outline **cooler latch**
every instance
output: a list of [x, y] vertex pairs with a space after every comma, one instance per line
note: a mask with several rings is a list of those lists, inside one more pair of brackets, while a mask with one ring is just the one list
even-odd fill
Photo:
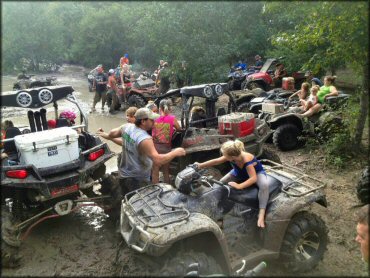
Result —
[[37, 151], [36, 144], [35, 142], [31, 143], [33, 144], [33, 152], [36, 152]]
[[67, 142], [66, 143], [68, 146], [70, 144], [69, 135], [66, 135]]

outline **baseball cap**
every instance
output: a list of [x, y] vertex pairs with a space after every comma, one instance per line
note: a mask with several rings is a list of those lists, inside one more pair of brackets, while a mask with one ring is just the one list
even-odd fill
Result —
[[114, 69], [110, 69], [109, 72], [111, 74], [115, 73], [114, 72]]
[[160, 115], [151, 111], [150, 109], [146, 108], [141, 108], [136, 111], [135, 116], [136, 120], [149, 119], [155, 120], [156, 119], [160, 117]]

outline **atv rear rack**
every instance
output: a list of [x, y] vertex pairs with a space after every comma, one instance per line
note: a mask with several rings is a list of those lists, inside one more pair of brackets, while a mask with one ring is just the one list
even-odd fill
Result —
[[[289, 183], [282, 188], [282, 191], [288, 195], [294, 197], [300, 197], [321, 189], [326, 188], [327, 184], [316, 178], [306, 174], [300, 169], [296, 167], [286, 164], [281, 164], [265, 159], [260, 160], [264, 165], [264, 169], [265, 167], [266, 172], [274, 173], [284, 177], [291, 180]], [[267, 166], [265, 163], [271, 164]]]
[[168, 205], [163, 202], [160, 195], [166, 194], [172, 194], [172, 191], [163, 192], [163, 188], [157, 185], [150, 185], [131, 192], [130, 192], [125, 195], [125, 202], [131, 209], [134, 213], [138, 220], [144, 224], [144, 230], [148, 227], [155, 228], [163, 226], [188, 219], [190, 215], [189, 211], [183, 207], [179, 206]]

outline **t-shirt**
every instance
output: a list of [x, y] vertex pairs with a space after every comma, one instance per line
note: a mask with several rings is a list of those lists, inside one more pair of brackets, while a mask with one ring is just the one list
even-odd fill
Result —
[[114, 75], [110, 75], [112, 76], [109, 76], [108, 81], [108, 85], [110, 86], [110, 90], [116, 90], [116, 83], [117, 85], [116, 79]]
[[121, 68], [122, 68], [124, 64], [125, 64], [129, 65], [129, 59], [124, 57], [121, 57], [120, 60], [120, 64]]
[[262, 68], [263, 64], [264, 63], [260, 60], [258, 60], [257, 62], [256, 60], [255, 67], [258, 69]]
[[318, 93], [317, 92], [318, 102], [322, 104], [324, 103], [324, 100], [325, 96], [329, 94], [330, 92], [330, 90], [332, 86], [327, 86], [323, 85], [325, 86], [320, 87], [320, 89]]
[[137, 179], [137, 180], [150, 181], [151, 171], [153, 162], [149, 157], [139, 152], [139, 145], [142, 141], [147, 139], [151, 139], [151, 136], [147, 132], [147, 131], [140, 128], [133, 124], [128, 123], [122, 126], [122, 137], [123, 141], [122, 152], [122, 156], [119, 167], [119, 172], [121, 177], [131, 177]]
[[106, 83], [104, 84], [99, 84], [98, 82], [107, 82], [107, 78], [106, 74], [102, 73], [98, 73], [95, 78], [96, 86], [96, 92], [100, 92], [99, 93], [106, 91], [107, 87], [107, 85]]
[[164, 115], [166, 116], [161, 116], [157, 119], [155, 120], [153, 129], [152, 130], [153, 142], [156, 144], [164, 144], [171, 145], [171, 142], [174, 131], [174, 124], [175, 116], [171, 115]]

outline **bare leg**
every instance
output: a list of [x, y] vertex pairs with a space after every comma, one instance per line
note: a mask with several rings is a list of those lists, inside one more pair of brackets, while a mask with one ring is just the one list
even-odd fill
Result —
[[322, 109], [322, 105], [318, 103], [316, 104], [307, 111], [305, 113], [301, 114], [303, 118], [304, 117], [308, 117], [311, 116], [316, 113]]
[[159, 183], [159, 168], [161, 168], [157, 165], [153, 164], [152, 171], [152, 183], [154, 184]]
[[259, 189], [258, 193], [259, 205], [259, 213], [258, 217], [257, 226], [263, 228], [265, 227], [265, 213], [267, 204], [269, 197], [269, 185], [267, 179], [267, 177], [265, 173], [261, 173], [257, 174], [257, 185]]
[[223, 178], [221, 178], [220, 182], [224, 184], [228, 184], [228, 182], [238, 182], [239, 180], [229, 172], [230, 173], [226, 174]]
[[168, 163], [164, 165], [163, 164], [162, 169], [164, 178], [164, 182], [170, 184], [169, 169], [169, 163]]

